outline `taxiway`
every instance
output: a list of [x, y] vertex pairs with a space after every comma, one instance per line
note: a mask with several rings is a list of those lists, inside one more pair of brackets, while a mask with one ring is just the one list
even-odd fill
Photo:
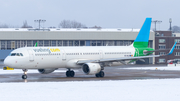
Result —
[[[56, 70], [57, 72], [55, 72], [48, 74], [41, 74], [37, 72], [36, 73], [30, 72], [33, 70], [28, 70], [28, 76], [27, 80], [23, 80], [21, 77], [23, 73], [20, 69], [19, 72], [20, 73], [14, 73], [10, 70], [5, 72], [9, 72], [7, 73], [1, 73], [5, 70], [1, 70], [0, 77], [0, 81], [1, 83], [8, 82], [53, 82], [72, 81], [91, 81], [116, 80], [128, 80], [147, 79], [159, 79], [176, 78], [180, 78], [180, 71], [170, 70], [153, 70], [135, 69], [132, 68], [138, 68], [142, 67], [144, 68], [148, 67], [148, 68], [152, 67], [152, 68], [156, 67], [161, 68], [161, 66], [157, 65], [133, 65], [129, 66], [125, 66], [109, 67], [105, 67], [104, 73], [105, 71], [105, 77], [103, 78], [96, 78], [95, 75], [86, 75], [80, 70], [75, 70], [75, 77], [71, 78], [65, 76], [66, 69], [60, 69]], [[131, 67], [131, 69], [125, 69], [128, 68]], [[61, 71], [59, 72], [57, 71]]]

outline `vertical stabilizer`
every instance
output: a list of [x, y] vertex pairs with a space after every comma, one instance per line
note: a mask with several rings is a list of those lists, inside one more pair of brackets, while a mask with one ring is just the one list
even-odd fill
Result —
[[141, 28], [141, 29], [138, 35], [134, 41], [133, 46], [136, 47], [148, 47], [149, 35], [150, 34], [151, 22], [152, 18], [146, 18], [146, 19], [142, 27]]

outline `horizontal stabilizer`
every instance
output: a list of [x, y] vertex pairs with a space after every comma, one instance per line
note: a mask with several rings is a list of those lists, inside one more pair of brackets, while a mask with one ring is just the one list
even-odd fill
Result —
[[[168, 54], [165, 54], [168, 55], [172, 54], [176, 45], [176, 42], [171, 49], [163, 49], [159, 50], [147, 51], [142, 52], [146, 54], [153, 52], [165, 51], [170, 50]], [[164, 56], [165, 56], [165, 55], [164, 55]]]
[[160, 49], [162, 50], [158, 50], [148, 51], [144, 51], [143, 53], [149, 54], [147, 53], [156, 52], [163, 51], [172, 50], [170, 49]]

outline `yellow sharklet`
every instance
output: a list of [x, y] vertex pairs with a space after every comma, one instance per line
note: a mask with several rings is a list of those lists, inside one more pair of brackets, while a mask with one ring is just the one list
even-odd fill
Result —
[[11, 68], [7, 66], [8, 67], [4, 67], [3, 70], [14, 70], [14, 68]]

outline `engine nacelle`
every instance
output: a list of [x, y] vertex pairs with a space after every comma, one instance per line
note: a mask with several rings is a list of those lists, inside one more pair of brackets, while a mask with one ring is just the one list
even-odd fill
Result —
[[99, 73], [101, 70], [101, 66], [97, 63], [87, 63], [83, 65], [82, 68], [83, 72], [88, 75], [93, 75]]
[[42, 74], [48, 74], [53, 72], [57, 69], [38, 69], [38, 72]]

